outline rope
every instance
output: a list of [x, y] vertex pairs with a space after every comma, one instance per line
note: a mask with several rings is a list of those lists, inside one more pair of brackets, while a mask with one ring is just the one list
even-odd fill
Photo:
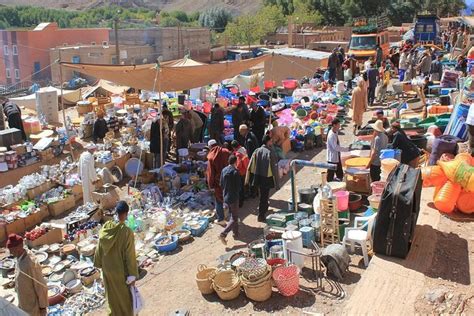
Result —
[[36, 72], [29, 75], [25, 77], [19, 81], [15, 83], [4, 88], [6, 90], [19, 84], [22, 83], [26, 82], [27, 80], [28, 79], [41, 72], [53, 66], [53, 65], [58, 63], [58, 61], [54, 61], [54, 62]]

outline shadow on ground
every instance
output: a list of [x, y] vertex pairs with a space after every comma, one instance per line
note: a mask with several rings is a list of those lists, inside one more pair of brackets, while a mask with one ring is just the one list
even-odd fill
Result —
[[[471, 285], [470, 277], [469, 254], [468, 243], [464, 238], [460, 238], [457, 234], [440, 232], [428, 225], [418, 225], [415, 230], [415, 236], [408, 256], [404, 259], [382, 256], [383, 259], [399, 264], [405, 267], [422, 273], [426, 276], [434, 279], [439, 278], [448, 281], [458, 283], [464, 285]], [[414, 252], [414, 248], [420, 249]]]

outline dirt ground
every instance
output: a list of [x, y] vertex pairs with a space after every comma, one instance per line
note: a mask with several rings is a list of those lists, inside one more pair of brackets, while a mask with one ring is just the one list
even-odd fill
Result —
[[[166, 315], [187, 310], [193, 315], [254, 315], [271, 313], [277, 315], [313, 315], [324, 314], [337, 315], [342, 314], [399, 315], [404, 313], [415, 314], [474, 314], [474, 290], [471, 284], [474, 274], [470, 267], [474, 260], [474, 219], [457, 215], [450, 218], [441, 215], [431, 205], [433, 189], [423, 189], [423, 198], [412, 250], [406, 260], [374, 256], [368, 268], [364, 267], [362, 257], [358, 254], [351, 255], [351, 267], [341, 284], [323, 280], [323, 289], [317, 289], [316, 283], [310, 280], [311, 271], [304, 269], [300, 293], [287, 299], [274, 291], [270, 300], [260, 303], [249, 301], [242, 292], [238, 299], [224, 303], [214, 294], [202, 296], [195, 284], [196, 269], [199, 264], [216, 265], [218, 257], [231, 250], [246, 248], [246, 244], [256, 239], [263, 234], [263, 224], [256, 222], [257, 200], [247, 200], [241, 210], [242, 218], [240, 240], [233, 240], [230, 235], [227, 248], [217, 239], [221, 227], [212, 227], [204, 235], [170, 255], [162, 257], [156, 265], [150, 268], [144, 278], [137, 283], [147, 305], [140, 315]], [[281, 189], [270, 197], [270, 206], [276, 210], [286, 208], [291, 192], [290, 181], [286, 178]], [[304, 188], [320, 182], [320, 176], [315, 169], [303, 168], [297, 172], [297, 188]], [[290, 157], [325, 162], [325, 150], [318, 149]], [[340, 136], [341, 144], [349, 144], [354, 139], [348, 125]], [[104, 313], [103, 309], [93, 314], [100, 315]], [[306, 267], [310, 267], [310, 262], [306, 262]]]
[[[211, 225], [202, 237], [197, 238], [192, 242], [177, 249], [174, 253], [161, 257], [159, 261], [149, 268], [137, 284], [145, 300], [145, 308], [139, 315], [171, 315], [178, 311], [189, 311], [191, 315], [257, 315], [261, 314], [290, 315], [349, 314], [353, 315], [450, 314], [474, 315], [474, 289], [472, 285], [474, 274], [471, 266], [474, 261], [474, 219], [457, 214], [451, 217], [442, 216], [431, 204], [433, 189], [423, 189], [421, 209], [412, 249], [408, 257], [404, 260], [378, 256], [373, 257], [368, 268], [364, 267], [362, 257], [358, 254], [351, 255], [351, 265], [342, 283], [323, 280], [323, 289], [317, 289], [316, 283], [311, 280], [312, 275], [310, 269], [303, 269], [300, 292], [293, 297], [285, 298], [275, 291], [269, 301], [258, 303], [248, 300], [242, 292], [238, 299], [224, 303], [214, 294], [203, 296], [197, 288], [195, 281], [196, 268], [200, 263], [215, 267], [220, 256], [231, 250], [245, 249], [247, 244], [263, 235], [263, 224], [256, 221], [258, 200], [246, 200], [241, 212], [240, 238], [234, 241], [229, 234], [227, 247], [216, 238], [223, 228]], [[277, 192], [273, 191], [270, 200], [270, 207], [276, 210], [287, 208], [287, 201], [291, 195], [289, 178], [282, 180], [282, 188]], [[296, 176], [298, 188], [305, 188], [320, 182], [320, 176], [314, 168], [302, 168]], [[317, 149], [289, 157], [316, 161], [326, 161], [325, 149]], [[354, 139], [350, 126], [346, 126], [340, 138], [342, 145], [349, 145]], [[90, 314], [105, 315], [105, 307]], [[311, 262], [306, 262], [306, 267], [310, 267]]]

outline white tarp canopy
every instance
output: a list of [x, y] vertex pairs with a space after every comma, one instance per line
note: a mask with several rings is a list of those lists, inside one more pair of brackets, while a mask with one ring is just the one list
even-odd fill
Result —
[[259, 86], [262, 90], [263, 88], [263, 81], [264, 77], [263, 72], [261, 72], [250, 76], [240, 75], [235, 76], [230, 79], [222, 81], [227, 84], [235, 84], [239, 86], [240, 90], [248, 90], [253, 87]]
[[82, 98], [85, 99], [95, 92], [97, 91], [98, 92], [102, 94], [121, 94], [130, 89], [130, 87], [126, 86], [118, 85], [112, 82], [106, 80], [100, 79], [94, 86], [90, 86], [82, 89]]
[[[36, 93], [34, 93], [26, 96], [13, 98], [8, 99], [17, 104], [18, 106], [27, 108], [32, 110], [36, 110]], [[74, 104], [80, 100], [81, 100], [81, 90], [80, 89], [76, 90], [63, 90], [64, 102], [70, 104]], [[48, 86], [50, 87], [44, 87], [39, 89], [38, 92], [51, 92], [56, 91], [59, 98], [61, 95], [61, 90], [54, 87]]]

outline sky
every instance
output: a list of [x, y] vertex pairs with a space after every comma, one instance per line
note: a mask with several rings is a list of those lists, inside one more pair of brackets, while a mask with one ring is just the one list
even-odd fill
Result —
[[467, 4], [467, 9], [462, 12], [466, 15], [470, 15], [472, 12], [471, 8], [474, 6], [474, 0], [465, 0], [466, 6]]

